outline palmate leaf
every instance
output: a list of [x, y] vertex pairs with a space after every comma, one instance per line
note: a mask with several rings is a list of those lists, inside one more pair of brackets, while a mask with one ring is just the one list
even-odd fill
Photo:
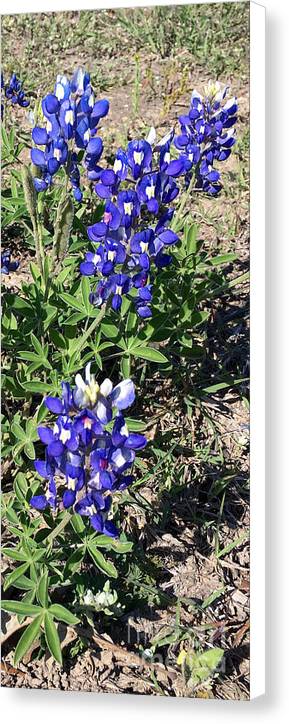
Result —
[[43, 613], [41, 613], [28, 625], [21, 637], [17, 645], [14, 656], [14, 665], [17, 665], [30, 648], [34, 642], [38, 637], [43, 619]]
[[62, 664], [62, 656], [59, 637], [57, 629], [52, 617], [50, 613], [46, 612], [45, 614], [44, 621], [45, 639], [50, 652], [55, 659], [59, 664]]

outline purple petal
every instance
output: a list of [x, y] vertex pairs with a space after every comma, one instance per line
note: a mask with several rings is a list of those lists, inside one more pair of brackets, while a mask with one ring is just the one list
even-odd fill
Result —
[[53, 432], [51, 429], [44, 426], [39, 426], [37, 429], [39, 437], [42, 442], [47, 445], [53, 440]]
[[59, 440], [55, 440], [48, 445], [47, 451], [49, 455], [55, 456], [59, 456], [63, 453], [64, 449], [64, 447], [63, 443]]
[[111, 169], [106, 169], [102, 172], [101, 177], [101, 182], [106, 186], [114, 185], [116, 178], [114, 171]]
[[109, 104], [108, 100], [104, 99], [97, 101], [94, 106], [92, 112], [92, 118], [94, 119], [98, 119], [103, 117], [106, 116], [109, 110]]
[[100, 198], [110, 198], [111, 196], [111, 191], [109, 187], [104, 185], [105, 184], [99, 183], [95, 185], [94, 189], [97, 194]]
[[44, 152], [38, 149], [32, 147], [31, 152], [31, 159], [33, 164], [37, 166], [45, 167], [46, 165], [45, 155]]
[[45, 110], [50, 114], [54, 114], [58, 112], [60, 106], [59, 102], [57, 98], [54, 94], [48, 94], [44, 99]]
[[48, 477], [47, 466], [46, 462], [41, 460], [36, 460], [35, 459], [34, 464], [35, 469], [37, 472], [41, 477], [46, 478]]
[[90, 522], [92, 526], [96, 531], [101, 532], [103, 531], [103, 519], [100, 513], [97, 513], [90, 517]]
[[125, 447], [127, 447], [133, 449], [140, 449], [144, 448], [147, 444], [147, 440], [145, 436], [137, 433], [130, 433], [125, 442]]
[[63, 499], [63, 504], [65, 508], [67, 508], [71, 507], [74, 503], [76, 498], [76, 494], [75, 491], [71, 490], [67, 490], [64, 492]]
[[169, 176], [179, 176], [184, 170], [184, 163], [183, 159], [176, 159], [178, 160], [174, 160], [169, 163], [166, 169], [166, 174]]
[[80, 265], [80, 272], [81, 274], [86, 276], [90, 276], [94, 275], [96, 267], [95, 266], [93, 263], [94, 262], [82, 262]]
[[35, 495], [37, 496], [32, 496], [30, 500], [30, 505], [38, 510], [43, 510], [47, 507], [48, 503], [48, 502], [45, 495]]
[[45, 145], [48, 141], [48, 136], [47, 132], [45, 128], [37, 127], [37, 126], [33, 128], [32, 134], [32, 138], [34, 142], [38, 145]]
[[168, 229], [166, 229], [158, 235], [158, 239], [163, 243], [167, 245], [173, 244], [177, 242], [179, 238], [172, 230]]
[[103, 532], [107, 535], [113, 538], [115, 538], [119, 537], [119, 531], [116, 527], [112, 521], [105, 521], [103, 527]]
[[95, 137], [90, 140], [88, 144], [86, 149], [88, 153], [94, 156], [97, 156], [99, 160], [102, 153], [103, 147], [103, 143], [100, 137]]
[[47, 408], [52, 412], [56, 414], [61, 414], [62, 410], [62, 401], [58, 398], [50, 396], [49, 396], [45, 398], [44, 402]]

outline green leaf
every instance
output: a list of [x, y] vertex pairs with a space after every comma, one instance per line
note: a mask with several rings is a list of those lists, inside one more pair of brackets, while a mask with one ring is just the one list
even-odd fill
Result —
[[81, 312], [86, 312], [86, 310], [80, 300], [77, 300], [74, 296], [67, 293], [63, 293], [58, 296], [65, 302], [65, 305], [69, 306], [67, 307], [71, 307]]
[[226, 253], [228, 254], [219, 255], [210, 259], [210, 265], [214, 266], [218, 266], [229, 262], [235, 261], [238, 257], [235, 253]]
[[188, 254], [196, 254], [197, 250], [197, 238], [198, 226], [195, 224], [191, 225], [188, 230], [186, 235], [187, 251]]
[[14, 584], [14, 587], [20, 590], [29, 591], [35, 591], [36, 584], [31, 579], [24, 575], [21, 575]]
[[47, 549], [43, 549], [37, 549], [33, 551], [32, 552], [32, 557], [34, 562], [41, 560], [44, 556], [45, 558], [46, 550]]
[[217, 383], [213, 385], [203, 388], [202, 387], [203, 392], [210, 393], [214, 393], [219, 391], [223, 389], [229, 388], [237, 385], [248, 380], [248, 378], [243, 378], [233, 379]]
[[87, 276], [82, 276], [81, 283], [81, 290], [83, 302], [85, 308], [88, 313], [90, 312], [92, 306], [89, 300], [90, 290], [91, 292], [90, 283], [90, 282]]
[[34, 619], [25, 630], [20, 639], [17, 645], [14, 656], [14, 665], [17, 665], [30, 648], [32, 644], [38, 637], [41, 626], [43, 619], [43, 615], [42, 613]]
[[87, 314], [86, 311], [82, 311], [84, 312], [76, 312], [74, 313], [65, 320], [65, 325], [70, 325], [74, 326], [78, 324], [82, 320], [87, 318]]
[[112, 539], [111, 537], [104, 534], [93, 534], [91, 541], [93, 546], [95, 545], [98, 547], [104, 548], [108, 550], [111, 550], [112, 545]]
[[31, 332], [30, 338], [37, 355], [43, 356], [43, 347], [42, 345], [33, 333]]
[[17, 561], [27, 561], [27, 555], [22, 551], [18, 550], [14, 548], [2, 548], [2, 554], [9, 558], [10, 558]]
[[166, 357], [162, 353], [155, 349], [151, 347], [138, 346], [134, 348], [130, 349], [130, 353], [134, 356], [140, 358], [154, 362], [161, 363], [167, 363], [168, 361]]
[[80, 547], [75, 550], [68, 559], [65, 566], [64, 573], [64, 578], [68, 578], [80, 568], [85, 552], [83, 547]]
[[85, 529], [85, 525], [83, 521], [83, 518], [78, 513], [74, 513], [71, 518], [70, 522], [73, 528], [76, 533], [81, 534]]
[[35, 352], [29, 351], [19, 351], [17, 357], [26, 361], [30, 361], [36, 364], [37, 364], [38, 367], [42, 366], [46, 368], [47, 369], [51, 369], [51, 365], [47, 359], [44, 355], [42, 349], [42, 355], [36, 354]]
[[144, 422], [139, 420], [135, 420], [132, 418], [126, 417], [125, 419], [127, 427], [128, 427], [129, 431], [134, 432], [139, 432], [143, 431], [147, 428], [147, 424]]
[[41, 577], [39, 583], [37, 593], [37, 597], [39, 601], [39, 602], [45, 609], [48, 605], [48, 571], [46, 570]]
[[204, 600], [202, 604], [201, 608], [204, 609], [208, 608], [211, 604], [225, 592], [226, 588], [224, 587], [214, 591], [206, 598]]
[[37, 615], [41, 613], [42, 609], [41, 607], [33, 604], [30, 604], [19, 601], [7, 600], [1, 600], [1, 608], [5, 611], [21, 615], [29, 616], [29, 617]]
[[25, 432], [17, 422], [13, 422], [11, 425], [11, 430], [15, 438], [22, 441], [26, 440], [26, 434]]
[[189, 654], [186, 656], [185, 663], [189, 671], [188, 685], [194, 687], [208, 679], [214, 672], [219, 665], [224, 655], [224, 651], [221, 649], [216, 647], [199, 654]]
[[26, 562], [19, 566], [9, 574], [5, 577], [5, 579], [3, 589], [5, 591], [11, 586], [12, 586], [17, 579], [25, 573], [29, 566], [29, 562]]
[[62, 666], [62, 656], [59, 637], [57, 629], [53, 620], [52, 616], [47, 612], [44, 618], [44, 624], [45, 636], [46, 642], [50, 652], [57, 662]]
[[67, 346], [66, 341], [62, 334], [57, 330], [52, 328], [49, 330], [49, 334], [52, 341], [57, 348], [62, 350], [66, 350]]
[[22, 387], [26, 390], [30, 392], [32, 392], [44, 394], [51, 392], [51, 385], [45, 383], [40, 380], [33, 380], [35, 381], [24, 382], [22, 383]]
[[96, 547], [89, 543], [88, 546], [88, 551], [90, 555], [96, 566], [100, 569], [102, 573], [104, 573], [110, 577], [116, 578], [118, 577], [118, 573], [115, 567], [111, 562], [106, 560], [102, 554]]
[[123, 378], [126, 379], [130, 377], [130, 354], [124, 354], [122, 358], [121, 359], [121, 373]]
[[246, 532], [237, 538], [217, 553], [216, 558], [220, 558], [227, 554], [228, 553], [236, 547], [237, 547], [246, 540], [248, 539], [248, 533]]
[[131, 551], [133, 547], [133, 542], [128, 542], [130, 541], [124, 542], [112, 539], [112, 541], [111, 546], [113, 550], [118, 553], [126, 553], [131, 552]]
[[101, 325], [101, 329], [104, 335], [109, 339], [113, 339], [119, 336], [120, 331], [118, 327], [117, 326], [112, 324], [102, 323]]
[[24, 447], [24, 451], [28, 458], [32, 460], [34, 460], [36, 456], [35, 455], [35, 449], [33, 444], [31, 441], [27, 441]]
[[75, 625], [79, 623], [80, 619], [72, 613], [65, 607], [59, 604], [52, 604], [49, 608], [49, 613], [58, 620], [62, 621], [68, 625]]
[[209, 318], [209, 312], [201, 311], [203, 312], [195, 311], [190, 317], [190, 322], [191, 326], [197, 326], [205, 321]]
[[16, 477], [13, 485], [16, 496], [18, 498], [19, 502], [23, 503], [25, 501], [27, 492], [28, 490], [28, 486], [26, 480], [26, 479], [23, 473], [19, 472]]

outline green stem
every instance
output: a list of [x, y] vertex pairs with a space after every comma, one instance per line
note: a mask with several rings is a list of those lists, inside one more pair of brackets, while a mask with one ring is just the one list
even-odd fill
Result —
[[172, 223], [171, 228], [175, 231], [178, 225], [178, 222], [185, 207], [187, 201], [194, 187], [195, 183], [195, 178], [193, 174], [189, 185], [187, 191], [183, 194], [181, 202], [178, 208]]
[[61, 521], [45, 540], [45, 544], [46, 543], [50, 544], [57, 536], [66, 526], [72, 517], [70, 512], [68, 511], [67, 511]]
[[42, 258], [40, 252], [39, 237], [38, 228], [37, 224], [33, 218], [32, 219], [33, 235], [35, 244], [36, 260], [41, 274], [42, 280], [43, 278], [43, 269]]
[[42, 225], [40, 219], [41, 218], [39, 218], [37, 226], [38, 235], [39, 251], [43, 271], [44, 273], [44, 263], [45, 259], [43, 242], [42, 233]]
[[98, 316], [96, 317], [88, 328], [84, 333], [79, 341], [78, 345], [74, 348], [73, 353], [79, 353], [82, 349], [86, 342], [93, 332], [97, 327], [103, 318], [105, 314], [106, 310], [106, 305], [104, 305], [100, 311]]

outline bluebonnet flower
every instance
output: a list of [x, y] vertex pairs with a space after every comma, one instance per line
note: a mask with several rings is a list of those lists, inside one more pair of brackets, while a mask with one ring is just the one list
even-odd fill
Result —
[[43, 510], [49, 506], [54, 510], [56, 509], [57, 500], [56, 493], [56, 485], [52, 476], [49, 480], [48, 488], [45, 494], [37, 495], [31, 497], [30, 502], [31, 507], [33, 507], [38, 510]]
[[11, 272], [16, 271], [19, 266], [19, 260], [11, 261], [11, 253], [10, 249], [7, 249], [2, 252], [1, 253], [1, 273], [5, 274], [9, 274]]
[[113, 387], [112, 383], [109, 379], [105, 379], [103, 383], [99, 386], [95, 379], [95, 377], [90, 371], [90, 364], [87, 364], [85, 372], [85, 378], [84, 381], [80, 374], [76, 375], [75, 381], [76, 385], [73, 395], [73, 400], [78, 409], [91, 408], [101, 424], [107, 424], [112, 418], [112, 408], [115, 407], [119, 410], [125, 409], [133, 403], [135, 396], [134, 386], [131, 380], [126, 380]]
[[109, 237], [109, 232], [117, 230], [120, 225], [121, 215], [119, 209], [111, 201], [107, 201], [105, 205], [102, 220], [89, 227], [88, 228], [88, 234], [89, 238], [93, 241], [99, 241], [104, 238]]
[[86, 176], [88, 180], [95, 180], [101, 172], [98, 163], [103, 151], [102, 139], [97, 135], [97, 129], [100, 119], [107, 115], [110, 106], [106, 99], [95, 101], [94, 94], [91, 87], [89, 74], [82, 69], [78, 69], [70, 82], [66, 76], [57, 75], [54, 92], [46, 95], [42, 100], [42, 109], [44, 121], [44, 126], [35, 126], [32, 132], [32, 139], [36, 147], [31, 149], [31, 160], [41, 171], [41, 177], [35, 178], [35, 186], [37, 191], [45, 191], [51, 184], [55, 175], [61, 166], [65, 169], [71, 184], [75, 201], [81, 202], [83, 195], [81, 188], [81, 175], [78, 158], [78, 150], [83, 149], [85, 153], [83, 161]]
[[139, 140], [135, 140], [128, 142], [127, 153], [128, 164], [131, 170], [134, 179], [138, 179], [142, 174], [142, 173], [151, 169], [152, 155], [152, 149], [150, 143], [143, 139]]
[[[58, 504], [65, 508], [74, 508], [75, 512], [88, 517], [94, 529], [115, 538], [118, 534], [117, 528], [109, 518], [113, 493], [124, 489], [133, 481], [133, 476], [127, 472], [134, 462], [136, 451], [145, 447], [147, 443], [146, 437], [137, 433], [129, 433], [122, 411], [133, 403], [135, 398], [134, 384], [128, 378], [115, 386], [108, 378], [99, 385], [87, 364], [84, 379], [77, 373], [75, 380], [75, 386], [72, 390], [67, 382], [62, 384], [62, 398], [48, 396], [45, 400], [46, 407], [57, 416], [53, 428], [39, 425], [38, 434], [46, 449], [45, 460], [35, 460], [35, 468], [39, 475], [48, 481], [47, 492], [32, 496], [30, 504], [38, 510], [45, 510], [48, 506], [55, 510]], [[111, 432], [105, 428], [113, 420]]]
[[178, 241], [178, 236], [171, 230], [166, 228], [162, 225], [158, 224], [155, 230], [149, 228], [135, 234], [130, 243], [130, 248], [134, 255], [138, 255], [138, 264], [142, 269], [147, 270], [150, 268], [150, 257], [158, 258], [161, 254], [164, 247], [170, 246]]
[[172, 205], [180, 191], [180, 184], [188, 188], [192, 178], [196, 188], [210, 194], [217, 194], [221, 188], [220, 170], [215, 165], [228, 157], [235, 142], [234, 130], [237, 108], [236, 99], [226, 100], [228, 89], [209, 82], [204, 98], [194, 90], [191, 100], [191, 106], [186, 115], [179, 116], [180, 134], [172, 128], [160, 140], [156, 140], [156, 130], [151, 128], [146, 138], [129, 141], [126, 149], [118, 148], [112, 168], [102, 168], [98, 164], [89, 166], [88, 174], [95, 183], [94, 190], [106, 203], [102, 220], [88, 227], [88, 235], [94, 250], [89, 250], [80, 266], [81, 274], [94, 277], [97, 283], [91, 288], [90, 301], [97, 306], [110, 301], [115, 312], [121, 309], [123, 296], [128, 294], [139, 317], [145, 319], [151, 316], [151, 307], [153, 295], [153, 264], [158, 271], [171, 263], [173, 257], [167, 252], [170, 247], [178, 242], [178, 237], [169, 227], [174, 211]]
[[168, 167], [171, 160], [171, 144], [174, 137], [174, 130], [172, 127], [169, 132], [156, 144], [155, 149], [157, 151], [159, 151], [159, 166], [161, 172], [165, 172]]
[[[196, 187], [210, 194], [217, 194], [222, 187], [220, 181], [220, 172], [214, 168], [214, 161], [223, 161], [227, 159], [235, 142], [235, 137], [233, 128], [237, 119], [237, 102], [235, 97], [225, 101], [228, 91], [228, 87], [222, 88], [220, 84], [210, 82], [205, 89], [205, 97], [201, 96], [197, 91], [193, 91], [190, 108], [188, 114], [179, 117], [181, 133], [175, 137], [174, 143], [181, 155], [177, 161], [184, 167], [179, 171], [186, 174], [187, 181], [191, 178], [193, 169], [196, 177]], [[172, 161], [166, 171], [169, 175], [171, 164], [175, 164], [175, 172], [171, 175], [179, 175], [176, 162]]]
[[162, 189], [161, 174], [156, 172], [144, 175], [140, 181], [137, 186], [137, 192], [139, 199], [142, 203], [146, 205], [147, 209], [154, 214], [157, 214], [159, 209], [159, 203]]
[[140, 210], [140, 205], [137, 193], [133, 190], [127, 190], [118, 192], [117, 200], [117, 204], [119, 209], [121, 213], [121, 225], [125, 227], [126, 230], [130, 229], [132, 225], [135, 218], [138, 217]]
[[18, 105], [21, 107], [28, 107], [30, 103], [29, 99], [26, 96], [25, 92], [23, 88], [23, 82], [19, 79], [18, 79], [15, 73], [12, 73], [9, 81], [5, 84], [3, 73], [1, 73], [1, 117], [3, 120], [4, 107], [7, 102], [13, 105]]
[[114, 163], [112, 169], [98, 169], [95, 171], [88, 171], [89, 178], [99, 181], [95, 185], [94, 189], [98, 196], [103, 199], [109, 199], [114, 195], [116, 195], [122, 181], [123, 181], [127, 178], [128, 170], [128, 158], [126, 153], [120, 148], [116, 151]]

